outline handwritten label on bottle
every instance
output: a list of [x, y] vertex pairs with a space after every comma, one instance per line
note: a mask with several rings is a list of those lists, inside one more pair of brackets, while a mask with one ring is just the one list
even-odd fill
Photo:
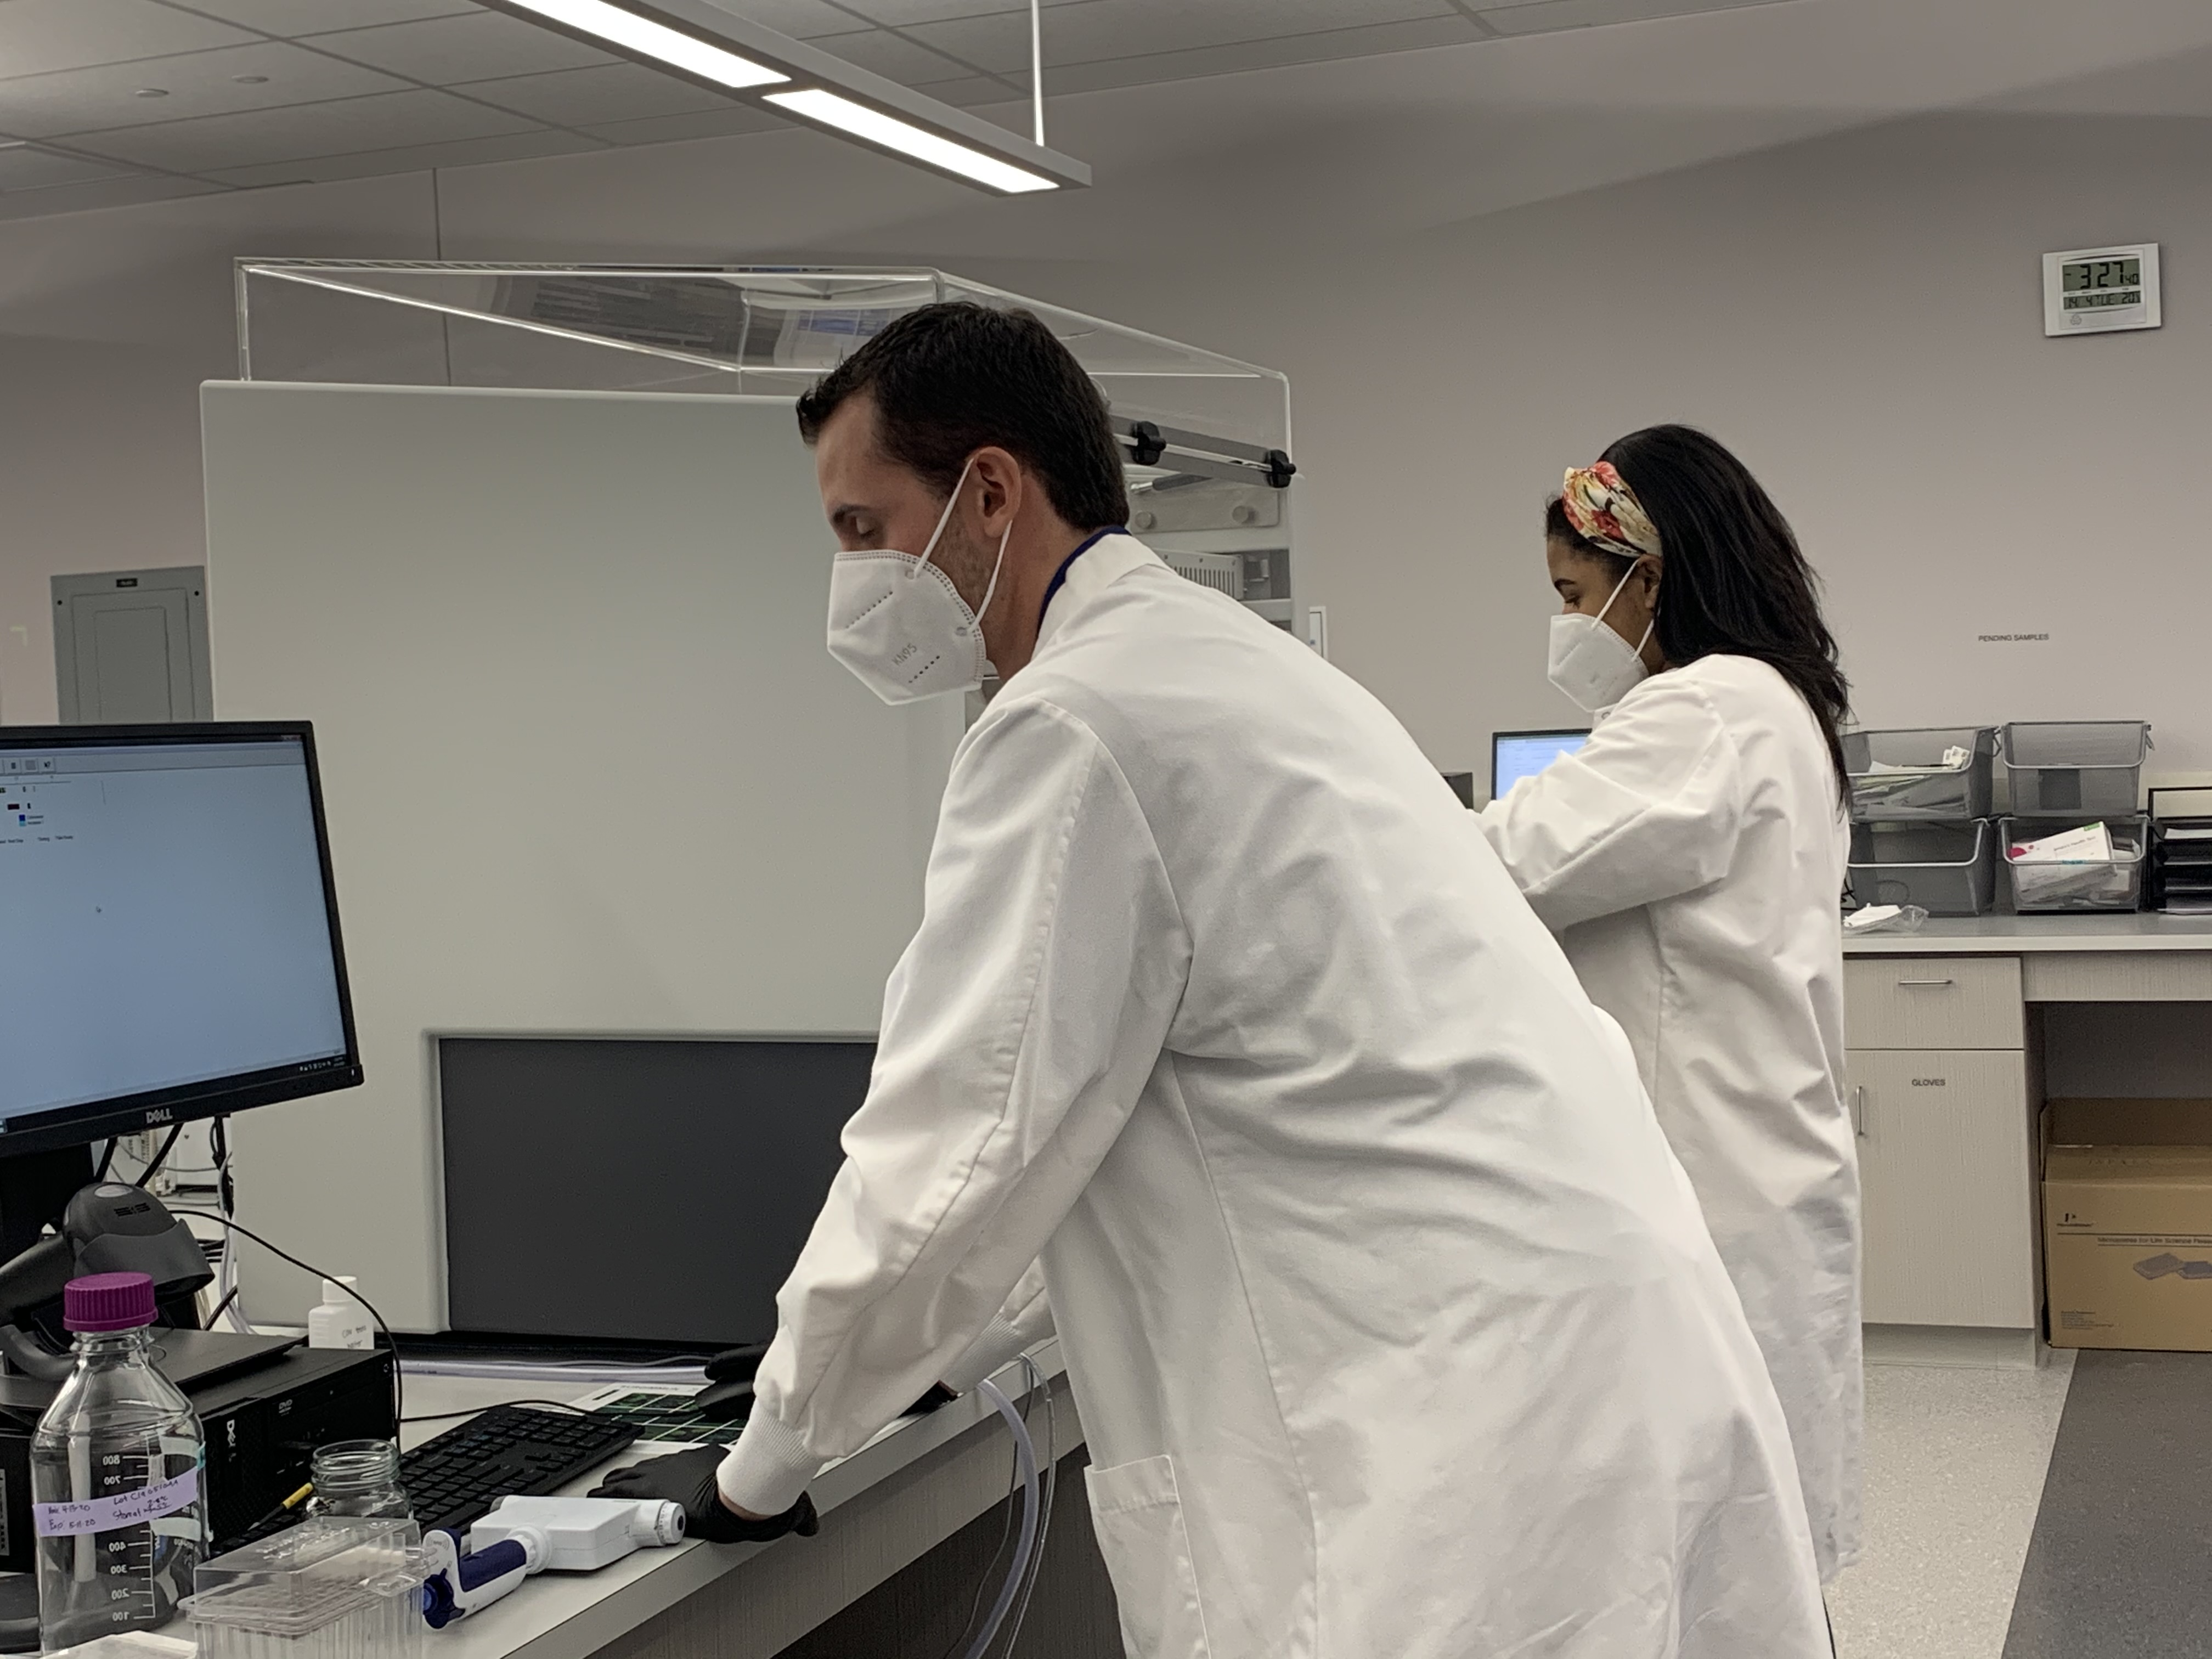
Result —
[[33, 1504], [35, 1531], [42, 1537], [77, 1535], [105, 1532], [145, 1522], [178, 1512], [196, 1501], [199, 1494], [199, 1472], [196, 1468], [167, 1481], [114, 1496], [92, 1499]]

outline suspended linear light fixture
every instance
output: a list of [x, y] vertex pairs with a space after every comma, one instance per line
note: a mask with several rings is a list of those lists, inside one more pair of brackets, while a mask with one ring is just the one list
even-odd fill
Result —
[[1087, 165], [1043, 146], [1041, 97], [1036, 98], [1036, 143], [939, 100], [927, 97], [738, 15], [715, 0], [484, 0], [484, 3], [725, 94], [746, 94], [775, 110], [969, 184], [1009, 196], [1089, 185]]

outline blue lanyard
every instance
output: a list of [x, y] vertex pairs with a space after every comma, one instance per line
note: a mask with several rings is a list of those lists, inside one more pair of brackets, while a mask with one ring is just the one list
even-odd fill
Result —
[[1049, 583], [1040, 607], [1038, 627], [1042, 629], [1044, 615], [1054, 598], [1064, 584], [1073, 562], [1107, 536], [1128, 533], [1125, 526], [1115, 525], [1096, 531], [1074, 549], [1062, 562]]

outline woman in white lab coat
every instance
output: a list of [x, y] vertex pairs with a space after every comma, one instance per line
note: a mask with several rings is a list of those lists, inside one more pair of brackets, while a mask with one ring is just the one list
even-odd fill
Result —
[[1589, 743], [1484, 809], [1481, 827], [1539, 915], [1559, 935], [1588, 993], [1626, 1029], [1659, 1118], [1692, 1181], [1767, 1362], [1788, 1419], [1824, 1583], [1856, 1554], [1862, 1407], [1856, 1138], [1842, 1099], [1842, 974], [1838, 906], [1847, 845], [1838, 732], [1848, 690], [1807, 563], [1787, 522], [1741, 462], [1708, 435], [1665, 425], [1622, 438], [1594, 468], [1572, 470], [1547, 514], [1546, 559], [1563, 608], [1552, 620], [1550, 678], [1597, 720]]

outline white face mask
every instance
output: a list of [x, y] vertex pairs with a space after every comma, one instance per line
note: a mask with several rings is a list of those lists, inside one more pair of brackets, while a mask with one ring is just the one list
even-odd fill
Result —
[[1594, 714], [1611, 707], [1650, 673], [1640, 655], [1653, 629], [1648, 623], [1643, 639], [1633, 647], [1602, 619], [1636, 570], [1633, 562], [1596, 617], [1575, 612], [1554, 616], [1550, 622], [1547, 678], [1583, 711]]
[[978, 688], [988, 667], [979, 617], [988, 611], [1012, 533], [1009, 520], [981, 608], [971, 611], [945, 570], [930, 562], [972, 467], [970, 458], [921, 556], [887, 550], [840, 551], [833, 562], [826, 640], [829, 652], [886, 703], [894, 705]]

